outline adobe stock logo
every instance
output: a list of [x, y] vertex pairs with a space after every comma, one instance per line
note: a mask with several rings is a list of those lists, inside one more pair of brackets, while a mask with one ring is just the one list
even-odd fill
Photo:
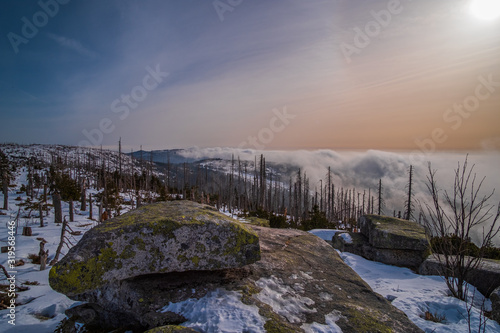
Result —
[[59, 13], [60, 5], [64, 5], [70, 2], [70, 0], [49, 0], [45, 1], [41, 0], [37, 2], [41, 9], [41, 10], [34, 13], [31, 20], [24, 16], [21, 19], [23, 24], [21, 28], [20, 35], [13, 32], [8, 32], [7, 37], [15, 53], [18, 54], [20, 44], [26, 44], [38, 34], [40, 28], [42, 28], [47, 25], [49, 21], [49, 17], [53, 18]]
[[[463, 124], [464, 120], [470, 118], [474, 113], [480, 109], [481, 103], [487, 100], [500, 89], [500, 81], [494, 81], [493, 73], [486, 77], [482, 75], [477, 78], [478, 82], [473, 93], [463, 99], [461, 103], [454, 103], [452, 107], [446, 109], [442, 116], [443, 121], [448, 124], [452, 131], [457, 131]], [[450, 131], [442, 127], [436, 127], [431, 132], [429, 136], [424, 138], [415, 138], [414, 143], [420, 149], [412, 151], [410, 158], [411, 162], [415, 164], [424, 160], [426, 155], [430, 154], [435, 152], [438, 146], [448, 140]]]
[[[123, 121], [129, 116], [131, 109], [136, 109], [139, 105], [139, 103], [144, 101], [151, 91], [155, 90], [169, 74], [168, 72], [161, 72], [159, 63], [154, 70], [149, 66], [145, 68], [148, 73], [142, 78], [142, 84], [134, 86], [131, 90], [129, 94], [123, 94], [111, 103], [110, 108], [112, 112], [119, 115], [119, 119]], [[116, 127], [111, 119], [107, 118], [101, 118], [97, 127], [90, 130], [84, 129], [81, 131], [87, 140], [83, 140], [79, 142], [79, 146], [98, 146], [102, 144], [104, 138], [104, 134], [109, 134], [113, 132]]]
[[283, 131], [290, 123], [296, 116], [287, 112], [287, 106], [284, 106], [282, 111], [275, 108], [272, 111], [274, 115], [269, 122], [269, 126], [261, 129], [256, 136], [248, 136], [247, 140], [239, 144], [237, 148], [244, 148], [250, 145], [254, 148], [259, 150], [263, 149], [270, 143], [274, 140], [275, 133], [279, 133]]
[[218, 15], [221, 22], [223, 22], [225, 18], [224, 19], [224, 14], [227, 12], [233, 12], [236, 7], [240, 5], [244, 1], [242, 0], [226, 0], [224, 1], [220, 0], [216, 0], [212, 3], [214, 7], [214, 8]]
[[393, 16], [402, 13], [404, 8], [400, 0], [389, 0], [385, 9], [379, 11], [371, 10], [370, 13], [374, 20], [372, 20], [366, 23], [363, 29], [357, 26], [353, 28], [354, 34], [353, 43], [344, 43], [340, 44], [340, 48], [345, 59], [349, 65], [352, 61], [352, 55], [359, 55], [361, 51], [370, 45], [373, 39], [380, 35], [383, 29], [388, 27], [392, 22]]

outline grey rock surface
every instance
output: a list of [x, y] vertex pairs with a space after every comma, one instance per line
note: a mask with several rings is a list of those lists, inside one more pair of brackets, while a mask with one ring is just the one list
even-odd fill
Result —
[[[85, 301], [98, 305], [107, 314], [101, 313], [100, 318], [111, 318], [150, 329], [155, 328], [161, 331], [163, 325], [183, 325], [182, 313], [164, 312], [159, 311], [171, 302], [175, 303], [190, 299], [198, 299], [219, 288], [237, 292], [244, 304], [257, 307], [259, 314], [265, 323], [263, 328], [268, 332], [304, 332], [303, 325], [315, 323], [325, 324], [328, 316], [333, 315], [339, 319], [335, 322], [345, 333], [354, 332], [422, 332], [419, 328], [412, 323], [404, 313], [391, 305], [389, 301], [377, 294], [348, 266], [343, 262], [339, 255], [328, 243], [309, 233], [297, 230], [285, 229], [273, 229], [257, 226], [247, 226], [258, 236], [261, 260], [241, 267], [212, 270], [193, 270], [141, 275], [101, 286], [94, 293], [85, 293]], [[293, 311], [283, 311], [292, 306]]]
[[107, 284], [149, 274], [190, 271], [218, 270], [245, 266], [260, 259], [260, 253], [258, 237], [254, 231], [242, 224], [220, 213], [211, 207], [188, 201], [172, 201], [148, 205], [109, 220], [87, 232], [77, 245], [71, 249], [65, 257], [50, 270], [49, 281], [52, 288], [70, 297], [85, 300], [84, 294], [91, 293]]
[[[481, 264], [466, 277], [465, 280], [477, 288], [477, 290], [488, 298], [494, 289], [500, 286], [500, 260], [483, 259]], [[422, 275], [441, 275], [444, 268], [443, 264], [445, 260], [443, 255], [433, 254], [428, 257], [421, 265], [419, 268], [418, 273]], [[466, 261], [469, 259], [466, 256]]]
[[376, 215], [366, 215], [359, 218], [360, 233], [356, 233], [348, 232], [353, 242], [347, 242], [342, 238], [341, 233], [337, 233], [332, 240], [333, 246], [337, 249], [362, 256], [367, 259], [380, 262], [391, 265], [406, 267], [417, 270], [428, 255], [429, 251], [429, 243], [423, 227], [414, 222], [404, 220], [396, 218]]
[[381, 249], [411, 250], [416, 251], [426, 251], [429, 244], [426, 236], [424, 227], [414, 222], [397, 218], [377, 215], [365, 215], [360, 217], [358, 222], [360, 226], [361, 233], [367, 237], [371, 246]]

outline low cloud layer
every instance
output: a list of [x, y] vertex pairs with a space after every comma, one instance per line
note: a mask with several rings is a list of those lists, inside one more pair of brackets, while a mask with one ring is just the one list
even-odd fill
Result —
[[[298, 169], [305, 171], [310, 179], [310, 187], [312, 191], [317, 187], [319, 192], [320, 179], [325, 179], [329, 166], [332, 171], [334, 185], [351, 189], [356, 187], [356, 191], [362, 193], [371, 189], [372, 194], [377, 192], [379, 178], [382, 181], [386, 215], [392, 215], [394, 210], [399, 211], [404, 211], [404, 203], [406, 198], [409, 166], [413, 163], [414, 173], [414, 180], [413, 184], [415, 198], [421, 202], [430, 201], [427, 189], [428, 163], [431, 162], [431, 168], [436, 171], [436, 178], [439, 186], [442, 190], [451, 193], [454, 179], [454, 170], [464, 163], [467, 153], [461, 152], [436, 153], [423, 156], [417, 159], [409, 153], [401, 152], [389, 152], [370, 150], [362, 152], [322, 150], [308, 151], [304, 150], [292, 151], [265, 151], [231, 148], [190, 148], [180, 152], [184, 157], [192, 159], [219, 158], [230, 160], [232, 155], [236, 158], [253, 161], [255, 157], [264, 154], [266, 161], [287, 164]], [[474, 171], [477, 175], [476, 185], [485, 177], [481, 193], [487, 195], [496, 189], [500, 192], [500, 183], [498, 177], [498, 167], [500, 163], [500, 154], [491, 152], [476, 152], [468, 155], [468, 164], [470, 168], [474, 164]], [[500, 200], [500, 194], [495, 192], [490, 201], [491, 205], [496, 207]]]

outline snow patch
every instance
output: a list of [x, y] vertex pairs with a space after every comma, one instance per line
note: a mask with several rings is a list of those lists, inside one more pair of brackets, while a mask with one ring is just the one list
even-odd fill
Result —
[[311, 324], [304, 324], [300, 327], [307, 333], [342, 333], [341, 329], [336, 323], [341, 317], [340, 312], [335, 311], [325, 316], [325, 320], [326, 324], [313, 323]]
[[241, 294], [235, 291], [229, 291], [220, 288], [199, 299], [190, 299], [176, 303], [170, 303], [159, 311], [164, 312], [170, 311], [181, 315], [189, 320], [181, 325], [208, 333], [215, 332], [253, 332], [257, 333], [265, 331], [264, 327], [265, 319], [259, 315], [259, 309], [255, 306], [247, 305], [241, 302]]
[[339, 232], [341, 232], [344, 230], [325, 229], [313, 229], [309, 231], [308, 232], [326, 241], [331, 242], [334, 235]]
[[330, 294], [325, 292], [321, 292], [319, 295], [320, 298], [324, 301], [331, 301], [333, 300], [333, 296]]
[[309, 308], [316, 303], [312, 299], [298, 295], [292, 288], [284, 284], [282, 280], [272, 275], [270, 278], [261, 278], [256, 283], [257, 286], [262, 289], [260, 293], [256, 295], [257, 299], [266, 304], [272, 307], [274, 312], [284, 317], [291, 323], [299, 323], [305, 321], [305, 313], [314, 313], [318, 311], [315, 309]]
[[[396, 307], [406, 313], [409, 319], [426, 332], [451, 332], [464, 333], [469, 332], [468, 326], [466, 303], [448, 295], [448, 290], [443, 279], [438, 276], [423, 276], [416, 274], [409, 269], [384, 264], [367, 260], [351, 253], [344, 252], [340, 254], [345, 263], [351, 267], [377, 293], [389, 300]], [[475, 307], [471, 310], [471, 327], [473, 331], [477, 331], [480, 323], [480, 306], [484, 298], [473, 286], [469, 285], [470, 294], [469, 299], [474, 298]], [[426, 311], [445, 317], [443, 323], [437, 323], [423, 319]], [[489, 320], [486, 325], [485, 332], [500, 332], [500, 325], [493, 320]], [[491, 301], [485, 300], [486, 310], [490, 307]]]
[[348, 233], [344, 233], [346, 232], [342, 233], [338, 236], [341, 237], [343, 239], [344, 243], [348, 244], [352, 244], [353, 242], [351, 235]]

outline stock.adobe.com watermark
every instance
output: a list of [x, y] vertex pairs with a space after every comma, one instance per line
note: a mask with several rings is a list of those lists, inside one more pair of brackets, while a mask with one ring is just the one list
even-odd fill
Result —
[[225, 20], [224, 16], [226, 12], [232, 13], [236, 7], [242, 4], [243, 0], [214, 0], [212, 4], [221, 22]]
[[[443, 113], [442, 120], [454, 131], [458, 130], [462, 125], [465, 119], [467, 119], [480, 108], [481, 103], [489, 99], [500, 87], [500, 81], [496, 81], [492, 73], [485, 77], [482, 75], [477, 78], [478, 83], [474, 89], [474, 93], [464, 98], [461, 103], [455, 103]], [[417, 138], [413, 141], [419, 149], [412, 152], [410, 158], [413, 163], [424, 160], [424, 156], [435, 152], [439, 144], [443, 144], [449, 137], [445, 128], [441, 127], [436, 127], [431, 131], [430, 136], [423, 138]]]
[[9, 324], [15, 326], [16, 318], [16, 277], [17, 271], [15, 271], [16, 257], [16, 221], [9, 221], [8, 224], [8, 262], [8, 269], [8, 274], [7, 278], [8, 284], [7, 294], [8, 300], [8, 304], [5, 304], [8, 311], [7, 316]]
[[[359, 55], [361, 51], [370, 45], [373, 39], [380, 35], [384, 28], [387, 28], [391, 23], [394, 16], [402, 13], [404, 8], [400, 0], [389, 0], [386, 6], [386, 9], [378, 10], [380, 11], [371, 10], [370, 13], [373, 19], [368, 22], [361, 28], [357, 26], [353, 28], [354, 34], [353, 43], [341, 43], [340, 48], [345, 59], [349, 65], [352, 61], [352, 55]], [[412, 0], [405, 0], [410, 1]]]
[[[169, 74], [168, 72], [161, 72], [159, 63], [154, 69], [149, 66], [145, 68], [148, 74], [143, 77], [141, 84], [134, 86], [131, 90], [129, 94], [123, 94], [118, 98], [112, 101], [110, 106], [111, 112], [119, 115], [119, 119], [123, 121], [129, 116], [131, 110], [135, 109], [146, 99], [150, 92], [157, 88]], [[89, 130], [83, 128], [82, 133], [87, 140], [83, 140], [79, 142], [79, 146], [98, 146], [102, 144], [105, 134], [110, 134], [115, 130], [116, 126], [110, 118], [102, 118], [99, 122], [97, 127]]]
[[288, 114], [287, 107], [285, 105], [281, 111], [276, 108], [272, 110], [273, 116], [270, 120], [268, 126], [260, 129], [256, 136], [248, 136], [247, 139], [238, 145], [238, 148], [247, 148], [252, 147], [259, 150], [263, 149], [274, 140], [275, 134], [283, 131], [291, 122], [297, 116], [289, 113]]
[[41, 0], [37, 2], [40, 9], [31, 16], [31, 19], [25, 16], [20, 19], [22, 24], [19, 33], [10, 32], [6, 35], [16, 55], [19, 51], [19, 46], [22, 44], [26, 44], [38, 34], [40, 28], [42, 28], [48, 24], [50, 18], [54, 18], [59, 12], [60, 6], [68, 4], [71, 0]]

